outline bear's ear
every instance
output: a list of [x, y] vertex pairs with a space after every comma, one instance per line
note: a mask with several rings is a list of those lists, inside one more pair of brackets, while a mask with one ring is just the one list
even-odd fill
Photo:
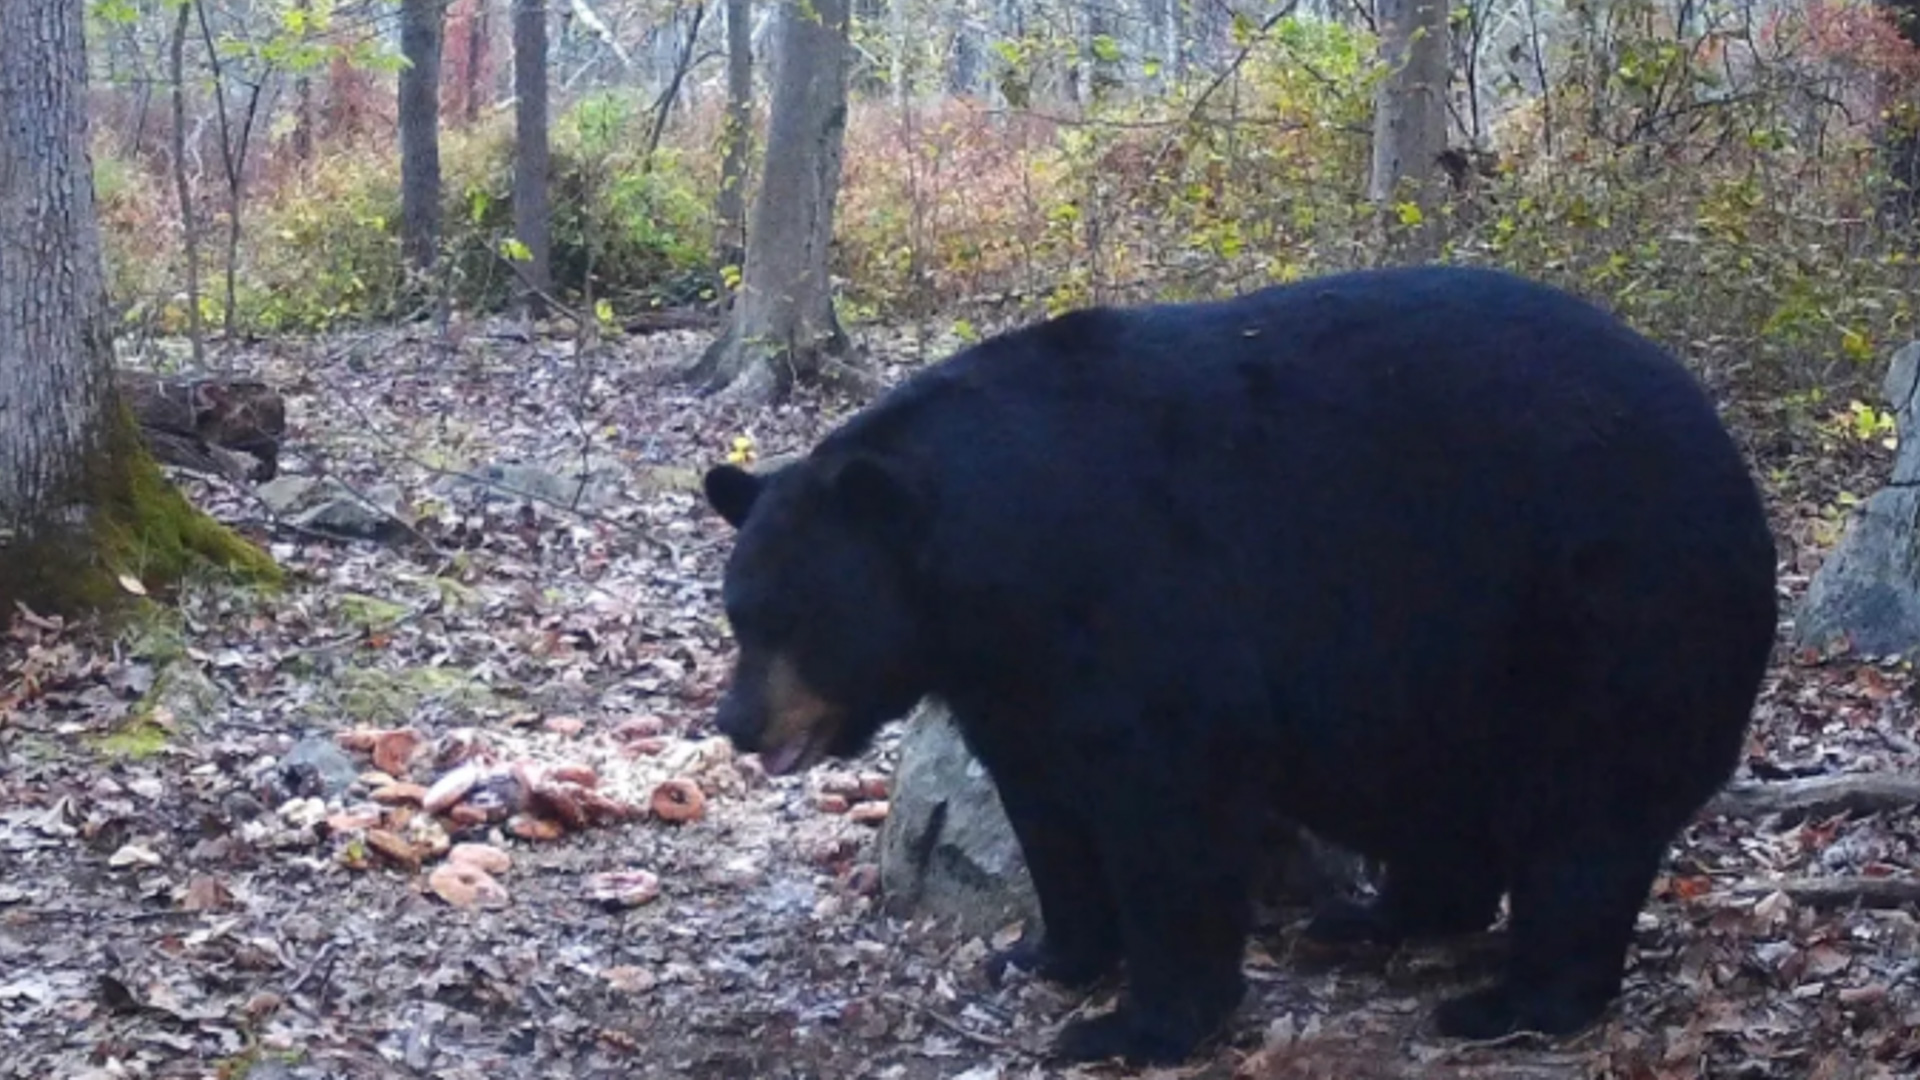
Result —
[[859, 455], [844, 459], [830, 474], [827, 484], [836, 505], [855, 522], [896, 544], [910, 545], [917, 541], [924, 511], [922, 502], [910, 481], [896, 465], [873, 456]]
[[705, 495], [710, 505], [735, 529], [740, 528], [764, 488], [765, 482], [762, 478], [731, 464], [722, 464], [711, 469], [705, 474], [703, 485]]

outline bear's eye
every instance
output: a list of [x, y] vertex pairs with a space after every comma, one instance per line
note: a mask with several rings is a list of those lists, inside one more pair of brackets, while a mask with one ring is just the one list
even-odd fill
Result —
[[726, 598], [723, 602], [725, 614], [736, 639], [744, 644], [772, 646], [778, 643], [791, 631], [795, 618], [789, 606], [770, 602], [765, 598], [742, 596]]

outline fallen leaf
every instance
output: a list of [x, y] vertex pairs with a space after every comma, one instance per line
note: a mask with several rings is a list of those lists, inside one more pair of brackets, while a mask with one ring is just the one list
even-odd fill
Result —
[[190, 880], [181, 900], [180, 907], [186, 911], [209, 911], [220, 910], [233, 906], [234, 897], [223, 881], [209, 875], [196, 875]]
[[367, 830], [365, 839], [370, 848], [381, 855], [411, 870], [418, 869], [421, 859], [419, 851], [404, 838], [388, 830], [376, 828]]
[[163, 861], [161, 856], [150, 848], [138, 843], [127, 843], [109, 856], [108, 865], [115, 868], [123, 868], [131, 866], [144, 866], [151, 867], [161, 865]]

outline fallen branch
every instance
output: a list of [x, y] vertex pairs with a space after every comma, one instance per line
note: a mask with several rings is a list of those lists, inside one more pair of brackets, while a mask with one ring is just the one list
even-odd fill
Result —
[[1773, 882], [1746, 882], [1723, 896], [1744, 901], [1757, 900], [1777, 892], [1782, 893], [1799, 905], [1819, 910], [1829, 910], [1853, 907], [1875, 910], [1907, 909], [1920, 904], [1920, 879], [1905, 877], [1836, 876], [1817, 878], [1796, 878]]
[[1776, 814], [1793, 817], [1826, 817], [1844, 813], [1860, 816], [1905, 809], [1920, 803], [1920, 778], [1884, 773], [1863, 773], [1812, 777], [1780, 782], [1752, 783], [1732, 786], [1708, 804], [1705, 812], [1750, 818]]

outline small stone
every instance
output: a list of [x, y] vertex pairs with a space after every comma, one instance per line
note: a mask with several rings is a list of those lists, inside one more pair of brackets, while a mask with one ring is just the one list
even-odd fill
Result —
[[508, 833], [521, 839], [538, 842], [546, 842], [556, 840], [565, 835], [565, 828], [559, 823], [549, 819], [526, 814], [516, 814], [506, 822], [505, 828]]
[[660, 881], [657, 875], [649, 871], [639, 869], [600, 873], [589, 876], [584, 883], [585, 896], [591, 901], [615, 908], [635, 907], [650, 902], [660, 894]]

